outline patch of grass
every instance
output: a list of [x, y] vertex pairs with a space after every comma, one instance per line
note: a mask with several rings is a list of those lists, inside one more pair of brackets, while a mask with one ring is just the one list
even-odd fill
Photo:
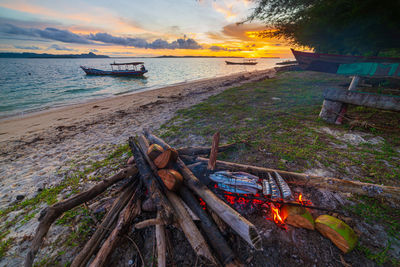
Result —
[[389, 242], [388, 246], [377, 252], [372, 252], [368, 247], [360, 245], [359, 243], [356, 248], [356, 249], [365, 255], [368, 259], [372, 260], [378, 264], [380, 266], [385, 265], [383, 264], [389, 263], [393, 264], [395, 266], [399, 266], [400, 262], [399, 260], [395, 259], [394, 259], [388, 255], [388, 251], [392, 248], [391, 247]]
[[6, 253], [11, 246], [13, 241], [13, 239], [11, 238], [6, 239], [8, 240], [0, 241], [0, 259], [5, 256]]

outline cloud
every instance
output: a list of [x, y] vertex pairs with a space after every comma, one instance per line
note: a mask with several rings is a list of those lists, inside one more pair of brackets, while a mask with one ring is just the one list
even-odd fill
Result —
[[60, 46], [56, 44], [54, 44], [50, 46], [46, 49], [48, 50], [52, 50], [65, 51], [78, 51], [76, 50], [71, 48], [63, 47], [65, 46]]
[[220, 46], [214, 46], [216, 45], [212, 46], [209, 48], [209, 49], [213, 51], [225, 51], [228, 49]]
[[10, 24], [4, 24], [0, 26], [0, 31], [4, 33], [18, 35], [23, 35], [28, 36], [37, 37], [59, 41], [69, 43], [88, 44], [93, 43], [82, 36], [71, 32], [67, 30], [62, 30], [55, 28], [51, 28], [49, 27], [44, 29], [44, 30], [36, 28], [24, 28], [20, 27]]
[[90, 52], [94, 52], [95, 53], [99, 52], [99, 50], [95, 49], [90, 49]]
[[24, 46], [14, 45], [14, 47], [18, 49], [31, 50], [40, 50], [40, 48], [36, 46]]
[[27, 28], [19, 27], [8, 23], [6, 24], [0, 25], [0, 32], [9, 34], [35, 37], [39, 37], [45, 39], [60, 41], [66, 43], [90, 44], [94, 44], [97, 42], [108, 44], [126, 46], [139, 48], [154, 49], [200, 49], [203, 47], [193, 39], [180, 38], [171, 42], [161, 39], [157, 39], [153, 42], [149, 42], [145, 39], [141, 38], [135, 38], [114, 36], [108, 33], [103, 32], [86, 34], [87, 35], [77, 34], [67, 30], [62, 30], [51, 27], [45, 28], [44, 30], [36, 28]]

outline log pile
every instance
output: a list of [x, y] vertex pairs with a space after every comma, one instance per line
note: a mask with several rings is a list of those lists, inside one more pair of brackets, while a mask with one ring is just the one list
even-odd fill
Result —
[[[156, 252], [158, 266], [166, 266], [168, 250], [168, 237], [165, 226], [172, 226], [181, 230], [195, 253], [206, 265], [223, 266], [237, 266], [241, 265], [231, 246], [227, 236], [228, 229], [245, 241], [252, 248], [256, 250], [262, 249], [261, 238], [256, 227], [217, 195], [190, 170], [200, 168], [207, 176], [220, 170], [246, 172], [268, 180], [273, 172], [275, 178], [284, 180], [288, 183], [367, 195], [379, 196], [400, 200], [400, 188], [352, 182], [333, 178], [310, 176], [303, 174], [220, 161], [216, 160], [218, 152], [228, 149], [235, 145], [219, 145], [219, 133], [214, 135], [212, 147], [194, 147], [175, 150], [161, 139], [145, 130], [144, 135], [129, 138], [129, 145], [134, 158], [134, 164], [88, 190], [45, 209], [41, 214], [40, 222], [25, 261], [25, 266], [32, 266], [36, 255], [51, 225], [65, 212], [89, 201], [98, 196], [111, 186], [119, 182], [124, 184], [113, 204], [94, 233], [74, 259], [71, 266], [108, 266], [112, 253], [133, 226], [136, 230], [155, 226]], [[320, 207], [312, 207], [299, 203], [295, 203], [282, 199], [269, 201], [281, 206], [282, 217], [291, 225], [312, 230], [316, 229], [329, 238], [344, 252], [348, 252], [355, 246], [356, 236], [349, 227], [330, 217], [320, 217], [316, 220], [308, 213], [308, 208], [324, 209]], [[153, 212], [153, 218], [134, 223], [142, 212]], [[198, 157], [210, 153], [209, 159]], [[280, 188], [281, 193], [291, 189]], [[336, 228], [346, 230], [336, 232]], [[146, 264], [142, 258], [142, 266]]]

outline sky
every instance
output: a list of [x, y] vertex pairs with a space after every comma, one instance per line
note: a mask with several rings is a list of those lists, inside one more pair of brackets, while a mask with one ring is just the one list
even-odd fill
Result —
[[255, 21], [250, 23], [236, 24], [246, 19], [254, 7], [254, 3], [249, 0], [100, 0], [93, 1], [85, 0], [0, 0], [0, 52], [26, 52], [60, 54], [75, 54], [91, 52], [111, 56], [132, 56], [139, 57], [168, 55], [181, 56], [230, 56], [253, 57], [291, 57], [289, 46], [283, 40], [263, 39], [257, 36], [257, 32], [261, 31], [266, 28], [262, 23]]

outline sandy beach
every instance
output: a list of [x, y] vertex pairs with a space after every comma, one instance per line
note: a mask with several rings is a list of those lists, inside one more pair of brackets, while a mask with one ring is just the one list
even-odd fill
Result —
[[27, 198], [31, 196], [40, 188], [57, 184], [63, 177], [57, 174], [66, 167], [67, 162], [76, 161], [83, 159], [96, 159], [101, 158], [105, 151], [113, 145], [124, 143], [128, 138], [144, 128], [156, 129], [163, 123], [172, 117], [178, 109], [185, 108], [198, 103], [212, 95], [217, 94], [230, 87], [267, 78], [273, 76], [275, 72], [271, 70], [265, 70], [257, 72], [233, 74], [229, 76], [194, 81], [152, 90], [95, 101], [83, 104], [69, 106], [2, 120], [0, 122], [0, 151], [1, 155], [0, 186], [0, 208], [4, 208], [15, 200], [17, 195], [22, 195]]

